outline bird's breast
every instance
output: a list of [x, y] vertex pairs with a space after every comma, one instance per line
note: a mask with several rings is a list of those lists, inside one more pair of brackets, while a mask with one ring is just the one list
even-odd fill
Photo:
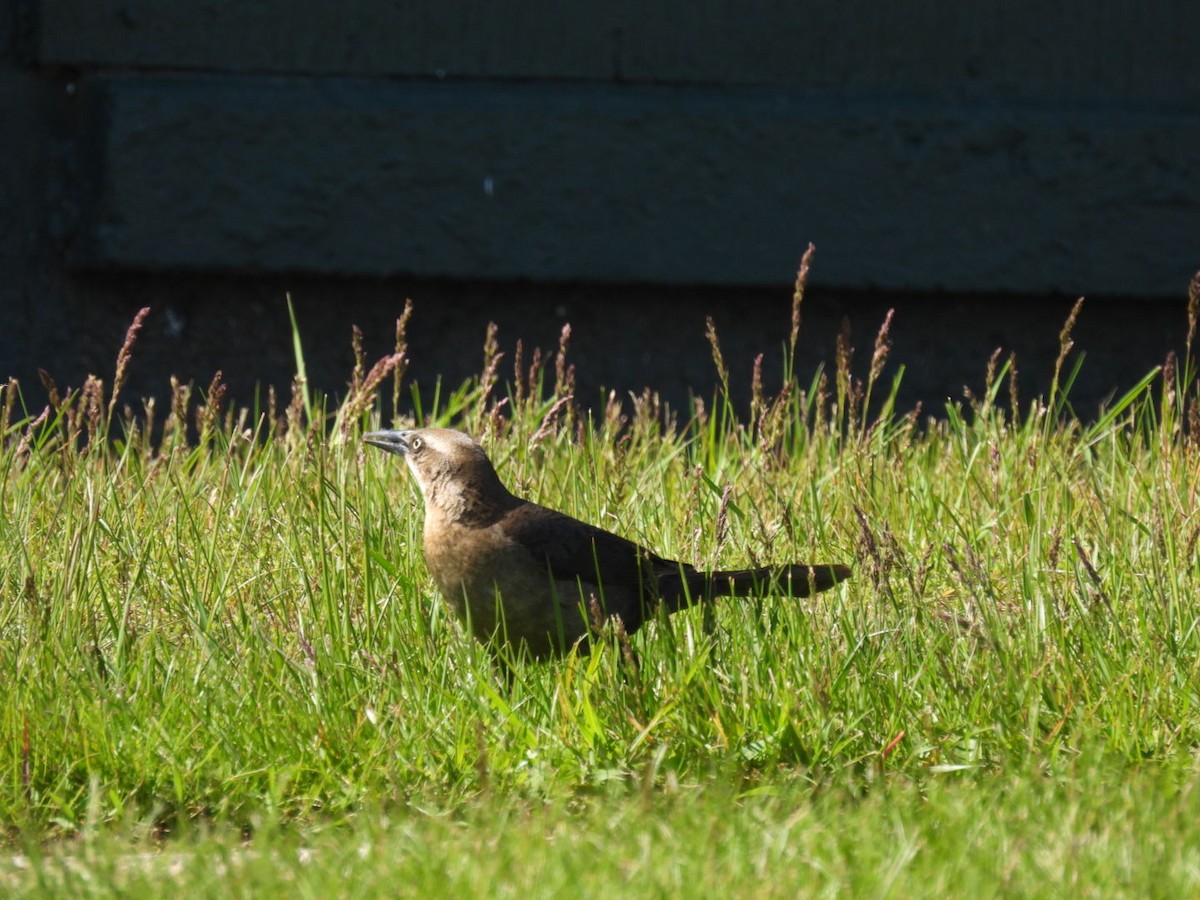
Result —
[[[476, 637], [485, 641], [498, 634], [508, 641], [522, 640], [536, 653], [550, 641], [569, 644], [587, 629], [580, 609], [581, 585], [554, 580], [544, 560], [537, 560], [524, 546], [507, 538], [498, 526], [471, 528], [455, 524], [435, 523], [433, 528], [426, 527], [424, 548], [427, 566], [439, 590], [459, 618], [466, 622]], [[584, 585], [581, 592], [585, 594], [590, 586]]]

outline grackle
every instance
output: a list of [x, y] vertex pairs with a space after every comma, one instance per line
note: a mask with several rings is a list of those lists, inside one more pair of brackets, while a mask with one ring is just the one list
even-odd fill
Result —
[[522, 648], [538, 659], [564, 652], [589, 633], [590, 609], [597, 604], [605, 617], [619, 617], [629, 635], [637, 631], [660, 603], [667, 613], [714, 597], [774, 594], [800, 598], [831, 587], [852, 575], [849, 566], [797, 564], [726, 571], [701, 571], [685, 563], [667, 560], [623, 537], [515, 496], [505, 487], [480, 445], [464, 433], [445, 429], [430, 428], [366, 433], [364, 442], [404, 458], [423, 495], [425, 509], [423, 543], [425, 559], [437, 587], [456, 614], [482, 643], [498, 640], [518, 651]]

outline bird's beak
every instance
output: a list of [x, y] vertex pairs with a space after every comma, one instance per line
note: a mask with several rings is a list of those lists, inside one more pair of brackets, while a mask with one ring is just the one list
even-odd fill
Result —
[[409, 429], [399, 431], [379, 431], [367, 433], [363, 437], [364, 443], [398, 455], [402, 457], [407, 454], [409, 447], [409, 441], [413, 433]]

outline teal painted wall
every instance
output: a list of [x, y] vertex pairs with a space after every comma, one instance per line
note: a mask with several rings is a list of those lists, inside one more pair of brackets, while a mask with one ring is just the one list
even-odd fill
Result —
[[[921, 351], [934, 396], [957, 395], [965, 377], [937, 371], [938, 345], [989, 323], [972, 347], [1020, 340], [1003, 332], [1003, 304], [1023, 304], [1022, 331], [1040, 298], [1108, 297], [1114, 329], [1132, 301], [1181, 301], [1200, 258], [1200, 5], [1193, 0], [946, 3], [681, 2], [568, 5], [544, 0], [432, 3], [185, 0], [0, 0], [0, 315], [0, 375], [17, 371], [28, 384], [37, 366], [87, 372], [108, 365], [135, 298], [173, 311], [160, 336], [171, 347], [205, 334], [194, 353], [163, 353], [196, 365], [225, 351], [249, 368], [260, 358], [236, 323], [209, 333], [204, 311], [287, 290], [317, 298], [307, 316], [322, 333], [348, 331], [336, 300], [428, 291], [440, 321], [461, 314], [457, 334], [479, 335], [490, 314], [478, 285], [535, 285], [552, 314], [586, 297], [617, 310], [637, 284], [637, 313], [664, 297], [656, 319], [683, 320], [703, 364], [702, 304], [684, 308], [682, 286], [704, 287], [715, 308], [763, 297], [787, 299], [796, 264], [810, 240], [819, 248], [812, 291], [827, 298], [828, 331], [864, 296], [873, 310], [917, 297], [926, 334]], [[478, 354], [473, 344], [428, 341], [438, 373]], [[605, 384], [628, 374], [630, 388], [655, 381], [631, 350]], [[953, 304], [955, 334], [939, 336], [928, 316]], [[1163, 328], [1146, 337], [1146, 367], [1161, 359]], [[1052, 346], [1058, 320], [1044, 326]]]

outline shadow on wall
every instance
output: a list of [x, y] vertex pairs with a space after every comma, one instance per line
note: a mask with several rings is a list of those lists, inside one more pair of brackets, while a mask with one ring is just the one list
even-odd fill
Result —
[[[65, 322], [34, 334], [8, 373], [20, 377], [30, 409], [43, 403], [37, 369], [46, 369], [61, 388], [80, 386], [89, 373], [111, 381], [116, 353], [138, 308], [151, 307], [129, 368], [123, 403], [154, 395], [161, 403], [170, 395], [170, 375], [205, 387], [219, 370], [228, 388], [227, 401], [239, 406], [263, 405], [268, 385], [286, 399], [296, 369], [285, 293], [293, 296], [311, 388], [343, 396], [353, 368], [352, 325], [360, 327], [368, 362], [393, 351], [397, 321], [409, 296], [415, 305], [406, 335], [410, 360], [406, 381], [430, 397], [437, 381], [452, 389], [482, 371], [485, 334], [490, 321], [498, 325], [500, 384], [512, 381], [519, 340], [526, 369], [538, 347], [548, 362], [557, 350], [564, 325], [571, 324], [568, 359], [575, 367], [579, 405], [597, 409], [610, 389], [622, 396], [649, 388], [685, 415], [691, 394], [710, 400], [718, 381], [706, 330], [706, 316], [712, 316], [737, 404], [748, 405], [754, 357], [762, 353], [764, 388], [777, 390], [790, 326], [792, 297], [789, 290], [546, 285], [487, 283], [256, 279], [138, 275], [88, 278]], [[891, 351], [882, 381], [886, 387], [902, 364], [899, 409], [939, 414], [947, 400], [963, 400], [965, 387], [980, 392], [992, 352], [1015, 353], [1022, 398], [1046, 393], [1059, 349], [1059, 335], [1075, 298], [969, 297], [962, 298], [835, 291], [810, 286], [803, 302], [795, 371], [805, 387], [823, 364], [832, 373], [839, 331], [848, 325], [856, 374], [865, 377], [878, 329], [892, 308]], [[1073, 330], [1074, 353], [1086, 355], [1070, 399], [1079, 414], [1088, 418], [1111, 393], [1128, 388], [1172, 351], [1181, 352], [1187, 331], [1187, 285], [1177, 303], [1101, 298], [1087, 300]]]

